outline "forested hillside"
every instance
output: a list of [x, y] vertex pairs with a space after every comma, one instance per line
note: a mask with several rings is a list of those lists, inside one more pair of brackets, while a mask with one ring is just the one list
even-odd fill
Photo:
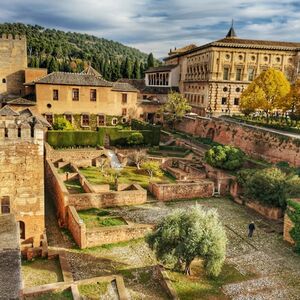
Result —
[[71, 32], [66, 32], [58, 30], [45, 28], [38, 25], [27, 25], [20, 23], [5, 23], [0, 25], [0, 34], [6, 33], [27, 35], [28, 62], [30, 67], [37, 67], [48, 68], [49, 72], [57, 71], [76, 72], [81, 72], [89, 63], [108, 80], [114, 81], [120, 78], [142, 78], [145, 69], [159, 62], [153, 59], [153, 54], [148, 55], [136, 49], [125, 46], [120, 43], [86, 34]]

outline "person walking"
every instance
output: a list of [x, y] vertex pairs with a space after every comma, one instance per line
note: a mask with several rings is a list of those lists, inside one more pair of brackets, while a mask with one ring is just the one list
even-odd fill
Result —
[[255, 230], [255, 225], [253, 220], [248, 226], [248, 237], [251, 238], [252, 238], [253, 234]]

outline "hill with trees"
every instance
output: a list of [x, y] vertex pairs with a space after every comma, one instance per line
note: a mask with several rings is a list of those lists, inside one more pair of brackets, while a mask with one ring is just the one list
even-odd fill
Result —
[[49, 72], [57, 71], [74, 72], [80, 72], [89, 64], [102, 74], [105, 79], [114, 81], [120, 78], [135, 78], [139, 79], [143, 77], [144, 72], [147, 68], [159, 63], [158, 61], [154, 59], [152, 53], [148, 55], [142, 52], [137, 49], [126, 46], [120, 43], [91, 35], [72, 32], [66, 32], [54, 29], [48, 29], [38, 25], [27, 25], [20, 23], [5, 23], [0, 25], [0, 34], [26, 35], [27, 39], [27, 43], [28, 61], [29, 67], [36, 67], [47, 68]]

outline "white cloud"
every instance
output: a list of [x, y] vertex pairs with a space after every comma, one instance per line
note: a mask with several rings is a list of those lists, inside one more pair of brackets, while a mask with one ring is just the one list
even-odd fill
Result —
[[136, 47], [146, 52], [153, 52], [157, 57], [165, 56], [170, 48], [178, 47], [193, 43], [200, 44], [223, 37], [227, 32], [232, 17], [235, 19], [237, 32], [240, 37], [300, 41], [300, 6], [289, 0], [233, 0], [229, 1], [219, 0], [113, 0], [54, 0], [50, 1], [40, 0], [11, 0], [1, 4], [0, 11], [0, 22], [22, 22], [68, 30], [88, 33], [114, 40]]

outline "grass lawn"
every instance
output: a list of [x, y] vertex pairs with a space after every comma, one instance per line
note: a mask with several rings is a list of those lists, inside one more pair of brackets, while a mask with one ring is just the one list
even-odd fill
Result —
[[79, 193], [83, 193], [85, 192], [78, 179], [71, 179], [67, 181], [64, 181], [64, 183], [67, 188], [69, 192], [70, 193], [74, 193], [72, 194]]
[[88, 228], [102, 227], [115, 226], [125, 225], [127, 224], [122, 218], [115, 216], [109, 216], [109, 212], [107, 210], [103, 210], [97, 209], [92, 208], [87, 210], [79, 211], [78, 212], [79, 217], [83, 220], [87, 227]]
[[[141, 186], [145, 188], [148, 186], [150, 179], [149, 175], [143, 170], [139, 170], [135, 167], [126, 166], [120, 171], [121, 175], [118, 180], [119, 183], [129, 184], [134, 183], [140, 184]], [[106, 176], [101, 172], [100, 168], [94, 167], [89, 167], [85, 168], [81, 168], [80, 170], [82, 173], [90, 183], [98, 185], [105, 184], [110, 184], [112, 187], [114, 184], [114, 179], [110, 175]], [[161, 177], [153, 177], [150, 181], [163, 182], [174, 182], [174, 178], [167, 174], [163, 174], [165, 175]]]
[[38, 258], [33, 261], [22, 261], [22, 279], [23, 277], [25, 287], [32, 287], [52, 283], [59, 282], [63, 281], [63, 276], [61, 271], [60, 264], [58, 259], [50, 259], [52, 260]]
[[80, 295], [88, 297], [88, 299], [100, 299], [100, 295], [104, 295], [107, 292], [109, 284], [112, 284], [109, 282], [95, 282], [97, 283], [93, 283], [84, 285], [79, 285], [78, 287]]
[[219, 299], [224, 300], [229, 298], [222, 293], [221, 287], [226, 284], [244, 281], [253, 278], [255, 278], [255, 274], [243, 275], [231, 265], [225, 263], [222, 270], [221, 274], [216, 278], [211, 278], [205, 275], [205, 272], [200, 261], [198, 261], [193, 264], [192, 269], [192, 276], [187, 276], [182, 273], [172, 271], [168, 271], [168, 274], [173, 286], [175, 289], [180, 299], [191, 300], [201, 299], [206, 300]]
[[24, 299], [27, 300], [73, 300], [73, 296], [71, 291], [70, 289], [66, 289], [66, 290], [59, 291], [55, 291], [47, 293], [37, 296], [25, 296]]

